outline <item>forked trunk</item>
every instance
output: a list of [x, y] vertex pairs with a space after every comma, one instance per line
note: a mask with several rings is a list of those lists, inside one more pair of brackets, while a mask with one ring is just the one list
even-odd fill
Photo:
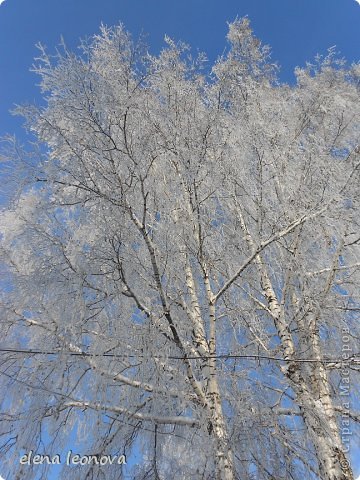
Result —
[[316, 400], [311, 392], [307, 383], [298, 370], [298, 365], [291, 363], [286, 372], [297, 398], [297, 403], [299, 404], [303, 419], [312, 442], [314, 446], [316, 456], [318, 463], [320, 476], [321, 480], [354, 480], [352, 469], [346, 457], [336, 421], [334, 421], [334, 416], [330, 414], [329, 410], [325, 408], [321, 399]]

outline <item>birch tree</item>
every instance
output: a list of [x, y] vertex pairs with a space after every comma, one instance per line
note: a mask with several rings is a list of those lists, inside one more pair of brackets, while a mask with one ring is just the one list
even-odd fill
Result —
[[[15, 478], [47, 478], [52, 465], [19, 465], [18, 458], [29, 450], [53, 456], [70, 446], [76, 433], [81, 440], [84, 454], [127, 455], [131, 479], [295, 479], [352, 480], [351, 445], [356, 446], [359, 355], [359, 166], [359, 65], [348, 66], [332, 51], [296, 72], [296, 85], [280, 84], [267, 47], [254, 37], [247, 18], [229, 24], [229, 51], [210, 70], [203, 55], [192, 57], [189, 47], [165, 37], [166, 45], [157, 57], [150, 55], [141, 40], [134, 43], [123, 27], [102, 27], [99, 35], [83, 45], [79, 56], [64, 47], [53, 58], [41, 47], [34, 69], [40, 76], [45, 105], [17, 107], [36, 141], [31, 152], [10, 139], [3, 157], [13, 191], [1, 220], [3, 274], [1, 378], [2, 391], [1, 451], [8, 474]], [[122, 478], [126, 471], [117, 465], [63, 465], [62, 478]], [[343, 433], [351, 432], [350, 448]]]

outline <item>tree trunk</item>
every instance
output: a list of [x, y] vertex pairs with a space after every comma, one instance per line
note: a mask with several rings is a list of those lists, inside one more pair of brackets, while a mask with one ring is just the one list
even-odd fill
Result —
[[355, 480], [343, 448], [329, 389], [329, 383], [326, 372], [321, 362], [322, 358], [317, 329], [309, 328], [311, 348], [305, 348], [313, 354], [313, 359], [320, 361], [314, 365], [316, 372], [312, 379], [302, 375], [300, 371], [299, 363], [292, 361], [296, 351], [291, 332], [284, 316], [284, 312], [279, 303], [264, 264], [259, 255], [258, 261], [262, 275], [262, 286], [269, 308], [273, 315], [274, 322], [283, 347], [284, 357], [289, 362], [283, 370], [290, 384], [296, 395], [296, 401], [302, 413], [302, 416], [310, 437], [314, 446], [319, 467], [320, 476], [322, 480]]
[[210, 432], [215, 439], [216, 447], [215, 456], [216, 476], [216, 480], [234, 480], [233, 463], [232, 453], [229, 446], [228, 436], [222, 410], [221, 399], [216, 378], [210, 378], [208, 395], [208, 399], [211, 415], [211, 421], [208, 427]]
[[216, 359], [216, 335], [217, 331], [216, 324], [216, 314], [215, 299], [212, 291], [208, 274], [205, 266], [204, 270], [205, 272], [204, 281], [209, 311], [209, 352], [210, 356], [208, 360], [208, 376], [207, 401], [210, 411], [210, 416], [209, 433], [212, 433], [216, 442], [215, 462], [216, 470], [216, 480], [234, 480], [234, 474], [232, 453], [229, 444], [227, 431], [223, 413], [220, 393], [219, 389]]
[[299, 371], [299, 365], [290, 361], [286, 375], [296, 395], [296, 400], [300, 407], [303, 419], [314, 447], [318, 463], [320, 476], [321, 480], [354, 480], [353, 473], [344, 451], [336, 422], [331, 421], [332, 417], [325, 408], [321, 400], [316, 400], [310, 390], [306, 381]]

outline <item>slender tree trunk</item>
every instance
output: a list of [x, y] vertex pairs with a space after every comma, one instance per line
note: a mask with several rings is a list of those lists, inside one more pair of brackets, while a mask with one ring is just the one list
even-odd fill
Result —
[[204, 281], [208, 303], [209, 313], [209, 351], [210, 357], [208, 361], [208, 382], [207, 395], [211, 421], [209, 425], [209, 431], [214, 436], [216, 443], [215, 461], [216, 469], [216, 480], [234, 480], [233, 460], [231, 450], [229, 446], [227, 430], [224, 418], [221, 399], [218, 382], [216, 358], [216, 310], [214, 297], [211, 288], [209, 277], [205, 265], [205, 272]]
[[210, 377], [208, 393], [208, 398], [211, 415], [211, 422], [209, 425], [209, 433], [211, 433], [215, 440], [215, 450], [216, 480], [234, 480], [233, 463], [233, 459], [231, 450], [229, 446], [228, 435], [224, 419], [218, 385], [216, 377]]
[[[328, 373], [322, 362], [323, 357], [321, 349], [319, 333], [317, 325], [318, 312], [310, 312], [307, 324], [303, 318], [298, 319], [299, 330], [300, 334], [299, 339], [302, 351], [306, 351], [310, 353], [312, 359], [319, 361], [308, 366], [307, 375], [301, 381], [297, 376], [291, 380], [292, 373], [290, 368], [287, 376], [293, 383], [302, 384], [302, 391], [309, 390], [306, 394], [299, 391], [297, 396], [306, 426], [311, 435], [319, 465], [321, 480], [353, 480], [354, 476], [344, 450], [335, 411], [330, 392]], [[299, 303], [294, 292], [293, 297], [294, 304]], [[307, 396], [310, 400], [303, 397]]]
[[333, 407], [331, 412], [325, 406], [321, 399], [315, 399], [308, 382], [303, 377], [299, 371], [299, 365], [293, 362], [289, 362], [286, 374], [290, 384], [296, 395], [296, 400], [301, 410], [303, 419], [314, 447], [319, 467], [319, 471], [321, 480], [354, 480], [353, 472], [346, 458], [334, 413]]
[[354, 480], [353, 474], [343, 448], [329, 389], [329, 383], [326, 372], [321, 362], [322, 357], [320, 349], [319, 339], [315, 330], [311, 328], [309, 332], [309, 342], [312, 348], [308, 349], [320, 363], [316, 365], [317, 370], [314, 376], [314, 382], [300, 374], [298, 363], [291, 361], [295, 353], [295, 346], [282, 309], [273, 288], [265, 266], [260, 256], [257, 260], [261, 269], [263, 289], [268, 302], [269, 308], [273, 315], [275, 325], [283, 347], [284, 358], [289, 361], [286, 370], [286, 375], [292, 388], [296, 394], [296, 400], [302, 412], [303, 419], [315, 448], [321, 480]]
[[[318, 368], [313, 381], [301, 374], [299, 364], [292, 360], [296, 351], [291, 332], [284, 316], [284, 311], [279, 303], [265, 265], [259, 255], [257, 262], [261, 270], [263, 290], [283, 347], [284, 357], [288, 362], [287, 366], [284, 371], [292, 388], [296, 394], [296, 400], [301, 410], [304, 422], [314, 446], [318, 462], [320, 475], [322, 480], [354, 480], [353, 474], [343, 448], [329, 389], [329, 383], [326, 372], [321, 362], [322, 358], [318, 336], [314, 328], [310, 328], [309, 333], [310, 352], [319, 363], [314, 365]], [[310, 322], [310, 326], [315, 323]]]
[[[319, 362], [311, 365], [310, 368], [312, 371], [308, 382], [304, 379], [303, 384], [309, 387], [309, 391], [314, 401], [314, 405], [311, 408], [306, 401], [302, 402], [303, 417], [309, 431], [312, 431], [312, 440], [314, 444], [318, 459], [321, 478], [325, 480], [353, 480], [354, 477], [344, 451], [338, 424], [329, 386], [328, 372], [321, 361], [323, 357], [321, 349], [319, 334], [316, 324], [316, 315], [312, 315], [305, 335], [301, 335], [301, 341], [304, 351], [311, 352], [311, 357]], [[316, 425], [316, 418], [322, 418], [320, 428], [322, 425], [321, 432]], [[300, 328], [305, 330], [305, 325], [301, 325]]]

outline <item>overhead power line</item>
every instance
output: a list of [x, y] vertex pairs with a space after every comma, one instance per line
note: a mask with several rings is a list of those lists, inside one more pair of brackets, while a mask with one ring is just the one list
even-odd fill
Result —
[[281, 357], [256, 354], [223, 354], [203, 356], [196, 356], [192, 355], [182, 356], [176, 356], [172, 355], [164, 356], [125, 353], [121, 354], [111, 353], [107, 352], [98, 354], [94, 353], [82, 352], [62, 351], [64, 350], [51, 351], [28, 349], [0, 348], [0, 353], [16, 353], [28, 355], [65, 355], [83, 357], [90, 357], [94, 358], [99, 357], [122, 358], [141, 358], [184, 360], [184, 359], [193, 360], [206, 360], [211, 358], [220, 359], [233, 359], [262, 360], [286, 362], [309, 363], [336, 364], [360, 364], [360, 354], [354, 354], [345, 359], [346, 358], [325, 358], [320, 360], [308, 358], [299, 358], [285, 359]]

